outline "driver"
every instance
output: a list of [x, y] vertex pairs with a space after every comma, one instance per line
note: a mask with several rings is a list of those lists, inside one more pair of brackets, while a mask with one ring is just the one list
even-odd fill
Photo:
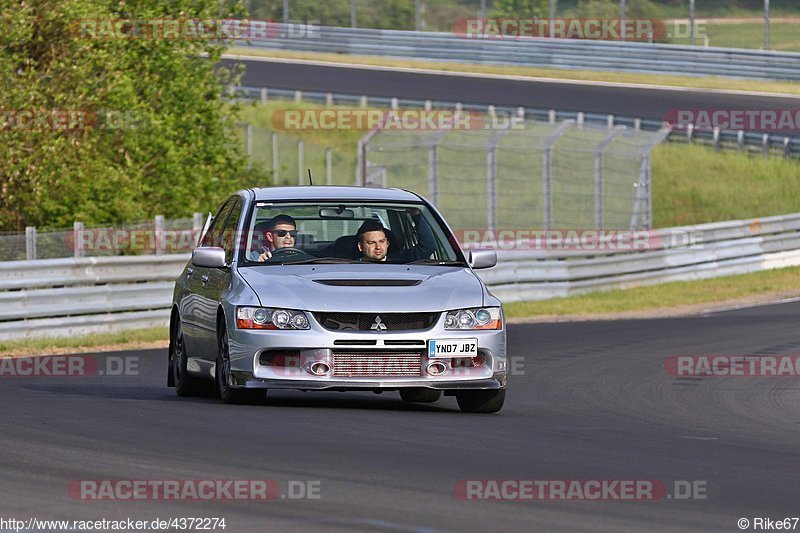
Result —
[[[290, 216], [283, 214], [279, 214], [268, 221], [263, 225], [264, 237], [264, 247], [259, 251], [250, 252], [249, 259], [254, 261], [263, 262], [272, 257], [272, 252], [277, 249], [284, 248], [294, 248], [297, 235], [296, 224], [294, 219]], [[258, 224], [256, 228], [261, 229]]]

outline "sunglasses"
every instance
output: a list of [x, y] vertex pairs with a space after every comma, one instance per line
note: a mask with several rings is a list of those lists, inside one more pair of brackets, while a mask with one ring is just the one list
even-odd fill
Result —
[[298, 233], [298, 230], [290, 230], [278, 229], [276, 230], [272, 230], [271, 233], [273, 233], [279, 237], [285, 237], [288, 233], [292, 238], [296, 238], [296, 237]]

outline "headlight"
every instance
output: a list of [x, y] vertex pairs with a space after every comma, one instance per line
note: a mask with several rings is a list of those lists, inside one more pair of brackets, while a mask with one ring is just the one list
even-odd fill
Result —
[[301, 311], [283, 309], [248, 307], [237, 307], [237, 328], [242, 329], [285, 330], [305, 330], [309, 329], [309, 322], [305, 313]]
[[476, 308], [456, 310], [448, 312], [445, 318], [445, 330], [497, 330], [502, 329], [502, 324], [501, 311], [499, 307], [489, 307], [485, 308]]

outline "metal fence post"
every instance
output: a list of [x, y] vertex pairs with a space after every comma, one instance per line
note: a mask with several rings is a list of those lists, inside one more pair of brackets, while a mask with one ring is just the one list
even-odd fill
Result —
[[73, 233], [74, 253], [74, 257], [79, 258], [84, 256], [84, 252], [83, 248], [84, 224], [79, 221], [75, 221], [73, 225]]
[[563, 134], [568, 128], [575, 124], [574, 120], [570, 119], [562, 122], [545, 140], [543, 144], [542, 184], [544, 207], [544, 218], [543, 222], [545, 230], [550, 230], [552, 227], [552, 152], [554, 144]]
[[199, 245], [199, 241], [200, 235], [203, 229], [204, 221], [203, 214], [199, 212], [194, 212], [192, 219], [192, 230], [193, 242]]
[[438, 203], [438, 144], [436, 140], [433, 140], [428, 151], [428, 196], [435, 207]]
[[252, 170], [253, 148], [253, 128], [252, 124], [247, 123], [246, 126], [247, 148], [248, 161], [247, 166], [248, 170]]
[[298, 139], [297, 143], [298, 167], [298, 185], [303, 185], [304, 167], [304, 145], [302, 139]]
[[332, 176], [332, 149], [328, 146], [325, 151], [326, 167], [326, 185], [333, 185]]
[[615, 137], [622, 133], [627, 128], [624, 126], [618, 126], [611, 131], [597, 146], [595, 154], [595, 230], [603, 230], [604, 213], [603, 185], [604, 160], [605, 152]]
[[29, 261], [37, 259], [36, 238], [36, 228], [31, 226], [27, 226], [25, 234], [26, 234], [26, 259]]
[[278, 138], [278, 134], [273, 131], [272, 136], [272, 160], [273, 180], [273, 184], [277, 185], [279, 181], [279, 161]]
[[164, 252], [164, 224], [165, 220], [163, 215], [156, 215], [154, 222], [155, 246], [155, 255], [162, 255]]
[[268, 100], [268, 90], [265, 86], [260, 89], [260, 100], [262, 104], [266, 104]]
[[487, 156], [487, 231], [495, 231], [497, 224], [497, 146], [501, 140], [509, 131], [511, 122], [509, 121], [493, 135], [489, 142]]
[[762, 137], [762, 158], [767, 158], [769, 153], [769, 134], [764, 133]]

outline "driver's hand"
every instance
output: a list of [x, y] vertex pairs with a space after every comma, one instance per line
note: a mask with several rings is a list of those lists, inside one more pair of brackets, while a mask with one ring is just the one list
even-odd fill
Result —
[[258, 258], [258, 262], [263, 262], [272, 257], [272, 255], [270, 251], [266, 251], [262, 253], [261, 253]]

